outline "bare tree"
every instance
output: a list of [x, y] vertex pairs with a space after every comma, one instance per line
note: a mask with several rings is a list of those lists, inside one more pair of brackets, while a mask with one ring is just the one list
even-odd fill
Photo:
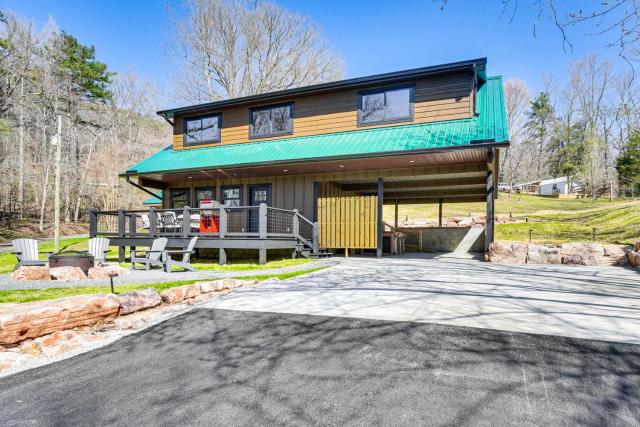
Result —
[[[526, 143], [527, 133], [526, 122], [527, 124], [527, 112], [530, 106], [531, 96], [528, 88], [522, 80], [513, 79], [506, 82], [504, 89], [506, 111], [510, 145], [504, 152], [501, 158], [501, 167], [502, 179], [508, 183], [510, 188], [519, 180], [527, 178], [527, 171], [531, 171], [532, 167], [531, 162], [532, 158], [527, 151]], [[509, 194], [511, 198], [512, 191], [510, 190]]]
[[343, 72], [342, 60], [328, 45], [315, 25], [309, 19], [272, 4], [242, 0], [185, 0], [183, 5], [186, 10], [185, 16], [174, 18], [174, 41], [180, 64], [177, 81], [177, 91], [184, 100], [190, 102], [204, 102], [255, 94], [340, 79]]

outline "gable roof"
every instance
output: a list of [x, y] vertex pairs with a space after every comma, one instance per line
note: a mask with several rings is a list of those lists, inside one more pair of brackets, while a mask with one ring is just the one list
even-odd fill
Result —
[[134, 175], [161, 172], [174, 172], [194, 170], [217, 169], [273, 164], [296, 163], [311, 161], [384, 156], [463, 148], [472, 148], [478, 145], [508, 145], [508, 134], [502, 82], [502, 77], [489, 77], [477, 90], [476, 113], [472, 118], [358, 130], [257, 142], [250, 142], [191, 149], [175, 150], [170, 146], [130, 168], [125, 174]]
[[486, 58], [474, 59], [419, 68], [387, 73], [330, 82], [248, 96], [200, 104], [157, 111], [157, 114], [167, 119], [173, 117], [177, 114], [207, 111], [259, 102], [268, 100], [273, 101], [283, 98], [289, 98], [295, 96], [308, 95], [363, 86], [369, 86], [373, 84], [385, 84], [403, 80], [420, 78], [431, 75], [467, 70], [471, 70], [481, 79], [485, 79]]

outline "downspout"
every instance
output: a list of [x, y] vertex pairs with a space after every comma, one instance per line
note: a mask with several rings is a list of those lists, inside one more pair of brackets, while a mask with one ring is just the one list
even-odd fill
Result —
[[138, 184], [133, 182], [130, 180], [130, 176], [125, 176], [126, 182], [139, 189], [154, 197], [158, 197], [158, 194], [152, 192], [143, 187]]

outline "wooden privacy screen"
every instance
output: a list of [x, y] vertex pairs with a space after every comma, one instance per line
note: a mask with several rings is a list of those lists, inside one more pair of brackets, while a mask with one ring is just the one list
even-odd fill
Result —
[[332, 248], [367, 249], [375, 249], [377, 245], [376, 233], [377, 213], [377, 195], [362, 195], [351, 192], [342, 191], [340, 185], [334, 182], [322, 182], [318, 199], [319, 242], [321, 247]]

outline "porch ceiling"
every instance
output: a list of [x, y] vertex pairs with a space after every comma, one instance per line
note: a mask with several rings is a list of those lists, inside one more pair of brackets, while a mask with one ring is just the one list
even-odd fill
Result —
[[[176, 173], [162, 173], [140, 174], [145, 186], [161, 188], [167, 183], [182, 182], [193, 180], [205, 180], [251, 178], [274, 176], [286, 176], [325, 173], [337, 173], [357, 171], [379, 171], [391, 169], [431, 167], [436, 166], [486, 164], [487, 156], [487, 148], [481, 149], [463, 149], [415, 154], [315, 162], [288, 164], [274, 166], [252, 167], [229, 169], [207, 169]], [[454, 173], [456, 178], [469, 178], [487, 176], [485, 171], [472, 170]], [[410, 178], [388, 178], [389, 181], [400, 180], [417, 180], [435, 178], [440, 174], [430, 174], [428, 175], [417, 175]], [[344, 183], [363, 183], [376, 181], [358, 180], [349, 181], [345, 179]], [[444, 169], [442, 173], [448, 172]]]

